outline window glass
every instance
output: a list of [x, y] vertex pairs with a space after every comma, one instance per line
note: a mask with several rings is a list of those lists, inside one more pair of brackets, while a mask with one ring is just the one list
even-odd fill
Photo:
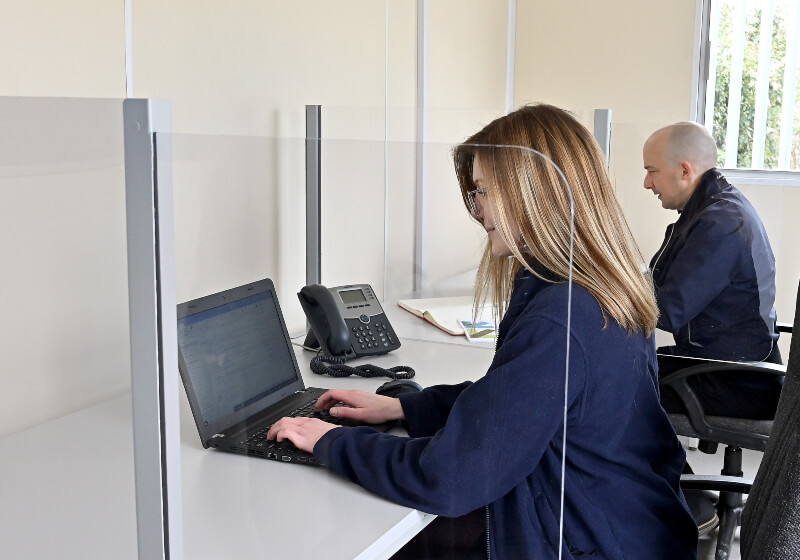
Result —
[[705, 123], [712, 132], [719, 148], [718, 166], [730, 169], [800, 170], [800, 98], [797, 94], [800, 84], [798, 68], [798, 37], [800, 33], [800, 4], [795, 0], [710, 0], [708, 44], [705, 56], [709, 62], [705, 109]]

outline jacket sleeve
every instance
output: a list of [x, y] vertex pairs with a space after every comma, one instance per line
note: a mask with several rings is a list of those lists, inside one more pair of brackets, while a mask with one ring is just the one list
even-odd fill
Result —
[[[315, 446], [313, 453], [333, 470], [379, 495], [406, 506], [445, 516], [458, 516], [499, 499], [533, 472], [541, 458], [562, 425], [564, 400], [566, 328], [543, 317], [530, 317], [516, 322], [496, 356], [491, 368], [484, 377], [463, 389], [451, 409], [444, 426], [430, 437], [404, 438], [376, 432], [369, 428], [337, 428], [328, 432]], [[570, 415], [580, 415], [579, 396], [583, 391], [585, 369], [582, 350], [573, 335], [571, 347], [569, 390]]]
[[463, 390], [470, 386], [472, 382], [465, 382], [458, 385], [443, 385], [433, 386], [416, 393], [406, 393], [399, 396], [405, 417], [405, 426], [410, 436], [415, 437], [431, 436], [438, 430], [444, 426], [454, 403]]
[[675, 334], [697, 316], [730, 284], [740, 263], [743, 245], [749, 246], [749, 240], [744, 238], [745, 233], [740, 215], [710, 211], [699, 219], [687, 236], [684, 245], [669, 267], [665, 279], [657, 289], [656, 296], [660, 314], [657, 327]]

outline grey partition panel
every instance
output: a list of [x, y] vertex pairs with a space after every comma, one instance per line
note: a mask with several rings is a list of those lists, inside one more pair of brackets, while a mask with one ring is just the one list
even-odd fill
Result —
[[168, 103], [128, 98], [124, 103], [125, 167], [132, 385], [138, 545], [140, 558], [160, 558], [179, 559], [183, 557], [180, 489], [179, 408], [178, 392], [172, 189], [169, 171], [169, 145], [156, 145], [156, 132], [168, 132], [170, 117]]

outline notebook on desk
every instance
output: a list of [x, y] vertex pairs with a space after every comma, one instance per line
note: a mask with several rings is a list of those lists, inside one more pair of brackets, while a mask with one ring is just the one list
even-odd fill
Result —
[[[279, 305], [272, 281], [266, 279], [180, 304], [177, 308], [179, 370], [203, 447], [292, 463], [319, 465], [313, 455], [298, 449], [288, 441], [280, 443], [266, 440], [266, 432], [273, 423], [284, 416], [314, 416], [343, 425], [356, 425], [353, 421], [332, 418], [328, 413], [316, 414], [312, 410], [316, 400], [327, 389], [305, 387]], [[392, 424], [383, 424], [371, 427], [384, 431]]]

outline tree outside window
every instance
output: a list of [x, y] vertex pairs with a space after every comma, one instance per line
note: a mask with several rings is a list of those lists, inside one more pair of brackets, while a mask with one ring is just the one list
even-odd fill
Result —
[[800, 0], [711, 0], [710, 33], [711, 47], [706, 55], [711, 57], [706, 106], [706, 124], [712, 132], [719, 149], [718, 167], [733, 168], [800, 171], [800, 89], [800, 72], [798, 68], [800, 41]]

